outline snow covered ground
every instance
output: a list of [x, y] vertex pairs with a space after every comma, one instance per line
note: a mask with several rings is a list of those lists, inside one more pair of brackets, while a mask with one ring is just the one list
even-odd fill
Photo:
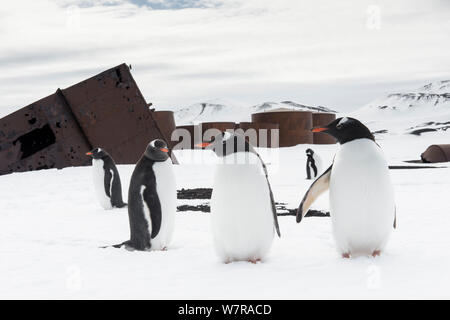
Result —
[[[329, 218], [308, 217], [297, 225], [293, 216], [279, 218], [282, 237], [276, 239], [266, 261], [256, 265], [243, 263], [221, 264], [213, 251], [209, 214], [189, 212], [177, 213], [174, 240], [167, 252], [130, 252], [125, 250], [99, 247], [127, 240], [129, 235], [127, 209], [103, 210], [96, 201], [90, 167], [9, 174], [0, 177], [0, 190], [2, 197], [0, 208], [0, 298], [51, 298], [74, 299], [80, 298], [161, 299], [242, 299], [387, 298], [450, 298], [450, 169], [391, 170], [396, 193], [398, 228], [393, 235], [384, 254], [376, 258], [362, 257], [349, 260], [342, 259], [335, 251]], [[300, 145], [295, 147], [260, 151], [268, 166], [276, 201], [287, 203], [290, 208], [296, 207], [311, 182], [305, 180], [304, 151], [309, 145]], [[178, 187], [211, 187], [214, 157], [209, 151], [177, 151], [181, 165], [175, 167]], [[419, 158], [420, 153], [431, 143], [450, 141], [449, 131], [419, 135], [380, 136], [380, 142], [391, 164], [397, 164], [402, 160]], [[325, 166], [330, 163], [337, 146], [312, 146], [323, 158]], [[119, 166], [125, 196], [133, 166]], [[328, 210], [326, 195], [314, 207]]]

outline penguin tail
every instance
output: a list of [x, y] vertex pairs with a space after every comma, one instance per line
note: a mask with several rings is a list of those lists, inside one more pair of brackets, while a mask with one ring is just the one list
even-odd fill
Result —
[[127, 241], [123, 242], [119, 244], [104, 246], [98, 247], [103, 249], [110, 248], [119, 248], [119, 249], [123, 247], [124, 246], [128, 247], [127, 246], [129, 242], [130, 241]]

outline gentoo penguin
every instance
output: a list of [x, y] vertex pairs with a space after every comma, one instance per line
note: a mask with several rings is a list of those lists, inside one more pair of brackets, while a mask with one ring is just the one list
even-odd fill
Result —
[[128, 209], [130, 228], [130, 239], [122, 244], [114, 247], [121, 247], [123, 244], [127, 249], [134, 250], [165, 250], [169, 244], [173, 234], [176, 206], [176, 187], [174, 174], [167, 144], [162, 140], [157, 139], [150, 142], [137, 164], [133, 172], [130, 183], [128, 197]]
[[[318, 173], [320, 173], [321, 169], [321, 160], [319, 156], [312, 149], [308, 148], [306, 151], [307, 159], [306, 165], [307, 179], [309, 180], [317, 177]], [[313, 176], [311, 176], [311, 171], [313, 172]]]
[[374, 137], [367, 127], [354, 118], [344, 117], [335, 120], [326, 126], [312, 129], [313, 132], [323, 132], [331, 135], [336, 138], [340, 145], [332, 164], [311, 186], [302, 200], [297, 212], [297, 222], [300, 222], [316, 198], [324, 192], [329, 189], [330, 212], [334, 237], [339, 253], [346, 258], [357, 255], [369, 255], [376, 256], [380, 254], [387, 242], [393, 227], [396, 228], [396, 218], [393, 186], [389, 175], [388, 164], [382, 151], [375, 141]]
[[270, 249], [275, 231], [280, 236], [279, 228], [273, 194], [269, 182], [266, 166], [258, 154], [242, 135], [226, 132], [215, 137], [212, 141], [200, 144], [203, 147], [213, 150], [220, 160], [216, 167], [211, 200], [212, 228], [215, 248], [222, 261], [226, 263], [234, 261], [248, 261], [254, 263], [261, 261]]
[[112, 157], [102, 148], [96, 148], [86, 153], [86, 155], [92, 157], [93, 179], [97, 197], [101, 205], [105, 209], [111, 209], [114, 207], [121, 208], [127, 205], [122, 201], [122, 191], [119, 173]]

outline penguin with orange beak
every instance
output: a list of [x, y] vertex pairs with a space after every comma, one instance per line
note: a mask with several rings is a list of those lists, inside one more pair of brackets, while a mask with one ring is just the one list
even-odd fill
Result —
[[270, 249], [275, 233], [280, 237], [280, 232], [273, 193], [269, 181], [268, 172], [265, 164], [257, 152], [244, 136], [236, 133], [225, 132], [218, 135], [210, 142], [199, 144], [198, 146], [214, 152], [220, 159], [216, 166], [211, 203], [211, 217], [214, 246], [219, 257], [224, 263], [239, 261], [247, 261], [255, 264], [264, 260]]
[[150, 142], [140, 159], [137, 163], [133, 172], [130, 183], [128, 197], [128, 209], [130, 229], [130, 240], [113, 247], [120, 247], [125, 246], [126, 249], [133, 250], [147, 251], [152, 250], [166, 250], [171, 240], [174, 228], [176, 205], [176, 185], [172, 161], [169, 155], [169, 150], [166, 143], [163, 140], [157, 139]]
[[92, 157], [92, 171], [95, 190], [100, 204], [104, 209], [121, 208], [127, 205], [122, 201], [122, 193], [121, 182], [118, 170], [112, 157], [102, 148], [96, 148], [86, 153], [86, 155]]
[[297, 222], [301, 221], [315, 200], [323, 193], [329, 190], [329, 199], [333, 233], [338, 252], [345, 258], [360, 255], [367, 255], [378, 256], [384, 250], [392, 230], [396, 225], [396, 214], [394, 192], [385, 155], [368, 128], [358, 120], [350, 117], [342, 117], [323, 127], [312, 128], [312, 132], [322, 132], [333, 136], [340, 144], [332, 164], [321, 176], [317, 178], [303, 197], [297, 212]]

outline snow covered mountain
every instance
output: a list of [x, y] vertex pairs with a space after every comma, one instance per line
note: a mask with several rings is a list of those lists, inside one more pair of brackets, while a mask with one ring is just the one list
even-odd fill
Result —
[[399, 134], [404, 133], [420, 134], [425, 132], [438, 131], [444, 131], [450, 128], [450, 80], [447, 80], [430, 83], [417, 89], [401, 93], [393, 93], [372, 102], [351, 114], [351, 116], [357, 117], [363, 121], [374, 131]]
[[[355, 111], [344, 114], [360, 119], [374, 132], [380, 134], [420, 134], [428, 132], [442, 132], [450, 128], [450, 80], [444, 80], [430, 83], [422, 87], [405, 92], [395, 92], [375, 100]], [[291, 101], [267, 102], [251, 106], [222, 99], [214, 99], [194, 104], [190, 106], [178, 107], [173, 108], [177, 125], [193, 124], [212, 121], [229, 121], [238, 122], [251, 121], [251, 113], [268, 111], [281, 108], [294, 110], [320, 112], [328, 112], [337, 113], [337, 111], [321, 106], [308, 106]]]
[[304, 111], [325, 112], [331, 112], [336, 113], [336, 111], [320, 106], [309, 106], [300, 104], [292, 101], [272, 102], [266, 102], [252, 106], [248, 106], [227, 100], [217, 99], [202, 102], [186, 107], [176, 107], [172, 109], [174, 112], [177, 125], [194, 124], [202, 122], [217, 121], [227, 121], [240, 122], [251, 121], [251, 114], [257, 112], [262, 112], [281, 108]]

